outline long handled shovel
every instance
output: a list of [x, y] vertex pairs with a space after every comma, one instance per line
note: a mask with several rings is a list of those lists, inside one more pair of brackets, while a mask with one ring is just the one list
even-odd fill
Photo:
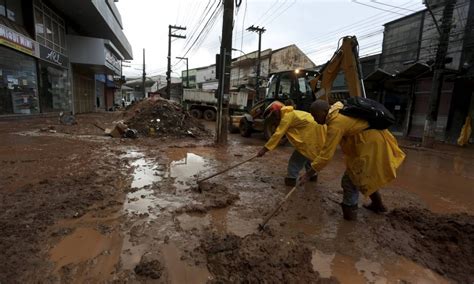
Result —
[[252, 160], [258, 156], [256, 155], [255, 155], [250, 158], [241, 162], [238, 163], [228, 168], [211, 175], [205, 178], [201, 179], [197, 181], [198, 186], [198, 190], [201, 192], [202, 191], [200, 187], [200, 185], [202, 182], [212, 178], [216, 176], [226, 172], [239, 166]]
[[299, 181], [299, 179], [296, 184], [288, 193], [280, 202], [278, 205], [272, 212], [264, 221], [262, 224], [259, 224], [259, 230], [262, 231], [265, 227], [265, 226], [268, 222], [278, 211], [287, 200], [293, 193], [298, 187]]

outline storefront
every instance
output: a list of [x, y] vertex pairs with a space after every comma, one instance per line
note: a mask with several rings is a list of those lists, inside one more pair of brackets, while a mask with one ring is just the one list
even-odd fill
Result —
[[72, 103], [72, 96], [70, 83], [68, 74], [69, 62], [68, 57], [64, 55], [67, 53], [66, 44], [65, 23], [62, 17], [40, 0], [34, 0], [34, 7], [35, 36], [38, 43], [38, 56], [39, 60], [38, 69], [40, 105], [41, 112], [47, 112], [70, 111]]
[[24, 35], [6, 26], [0, 24], [0, 115], [25, 114], [35, 114], [40, 112], [37, 82], [37, 67], [35, 57], [38, 54], [36, 42]]
[[68, 73], [68, 66], [69, 62], [67, 57], [47, 47], [40, 45], [39, 48], [40, 57], [39, 64], [39, 82], [40, 104], [41, 112], [71, 111], [71, 107], [72, 99], [71, 101], [70, 83]]
[[[68, 57], [73, 67], [74, 87], [74, 103], [76, 112], [89, 112], [99, 110], [109, 110], [114, 108], [115, 93], [117, 88], [114, 82], [114, 76], [120, 77], [122, 55], [117, 50], [109, 40], [104, 39], [87, 37], [72, 35], [67, 35], [67, 43], [70, 57]], [[84, 82], [86, 78], [91, 80], [92, 84]], [[78, 87], [80, 83], [81, 87]]]

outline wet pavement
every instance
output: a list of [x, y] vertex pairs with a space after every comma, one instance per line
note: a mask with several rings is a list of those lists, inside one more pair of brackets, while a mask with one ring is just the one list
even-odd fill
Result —
[[[214, 278], [207, 253], [202, 250], [202, 244], [209, 234], [234, 235], [242, 239], [258, 234], [258, 225], [290, 188], [283, 186], [287, 160], [292, 151], [291, 147], [285, 146], [229, 172], [211, 179], [208, 183], [217, 185], [202, 193], [196, 192], [197, 180], [249, 157], [257, 152], [264, 142], [262, 137], [246, 138], [231, 134], [229, 147], [221, 148], [201, 145], [190, 139], [186, 141], [155, 143], [149, 138], [133, 142], [98, 138], [90, 142], [96, 150], [108, 154], [99, 155], [105, 165], [96, 165], [104, 176], [121, 177], [108, 194], [99, 201], [91, 203], [83, 213], [71, 218], [59, 214], [47, 227], [48, 232], [42, 241], [48, 243], [47, 251], [38, 253], [39, 260], [50, 264], [42, 267], [44, 275], [36, 275], [34, 279], [58, 280], [71, 283], [112, 281], [143, 282], [151, 280], [134, 272], [139, 264], [155, 259], [163, 265], [160, 280], [170, 283], [204, 283]], [[338, 203], [341, 198], [339, 184], [344, 168], [342, 155], [338, 152], [334, 160], [320, 175], [320, 180], [296, 191], [283, 208], [269, 223], [270, 231], [269, 240], [290, 244], [300, 244], [311, 249], [310, 266], [324, 278], [335, 277], [342, 283], [451, 283], [449, 278], [393, 251], [381, 248], [371, 236], [378, 227], [386, 226], [385, 218], [361, 209], [358, 223], [343, 222]], [[432, 152], [407, 149], [407, 158], [394, 182], [381, 191], [389, 208], [411, 206], [425, 208], [436, 213], [473, 213], [474, 163], [470, 152]], [[18, 157], [7, 152], [27, 150], [20, 159], [41, 161], [47, 153], [49, 158], [58, 160], [53, 165], [63, 168], [66, 175], [92, 165], [85, 157], [89, 146], [66, 152], [47, 152], [62, 145], [87, 139], [82, 132], [79, 138], [74, 138], [74, 133], [65, 135], [42, 134], [34, 130], [24, 129], [21, 133], [4, 135], [8, 140], [0, 149], [3, 173], [3, 190], [15, 191], [23, 184], [14, 173], [34, 168], [38, 163], [15, 163], [14, 169], [7, 169], [10, 162]], [[26, 179], [39, 182], [46, 177], [57, 179], [53, 168], [44, 167], [36, 174], [31, 172], [18, 174]], [[60, 163], [66, 155], [69, 163]], [[53, 231], [64, 232], [50, 237]]]

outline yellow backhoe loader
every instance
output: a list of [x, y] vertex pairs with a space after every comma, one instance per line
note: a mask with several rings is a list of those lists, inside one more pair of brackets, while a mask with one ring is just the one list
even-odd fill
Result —
[[294, 70], [276, 73], [271, 76], [267, 86], [265, 98], [255, 104], [249, 112], [238, 116], [231, 116], [231, 129], [238, 129], [243, 137], [249, 137], [254, 132], [263, 132], [266, 139], [270, 138], [277, 126], [267, 107], [275, 101], [279, 101], [285, 104], [292, 104], [298, 109], [307, 111], [312, 102], [316, 99], [324, 99], [332, 103], [344, 98], [332, 96], [331, 91], [333, 83], [340, 71], [344, 72], [349, 92], [350, 97], [358, 96], [365, 97], [365, 92], [358, 52], [359, 46], [355, 36], [347, 36], [340, 39], [338, 48], [329, 61], [317, 72], [310, 70]]

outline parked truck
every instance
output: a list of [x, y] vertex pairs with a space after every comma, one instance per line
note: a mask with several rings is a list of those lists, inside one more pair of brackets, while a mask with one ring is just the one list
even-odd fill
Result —
[[[192, 116], [199, 119], [202, 118], [209, 121], [215, 121], [217, 114], [217, 108], [218, 102], [214, 91], [208, 91], [197, 89], [183, 89], [183, 93], [182, 102], [183, 106], [189, 111]], [[244, 92], [230, 92], [229, 110], [230, 114], [234, 114], [245, 112], [247, 105], [248, 94]]]

